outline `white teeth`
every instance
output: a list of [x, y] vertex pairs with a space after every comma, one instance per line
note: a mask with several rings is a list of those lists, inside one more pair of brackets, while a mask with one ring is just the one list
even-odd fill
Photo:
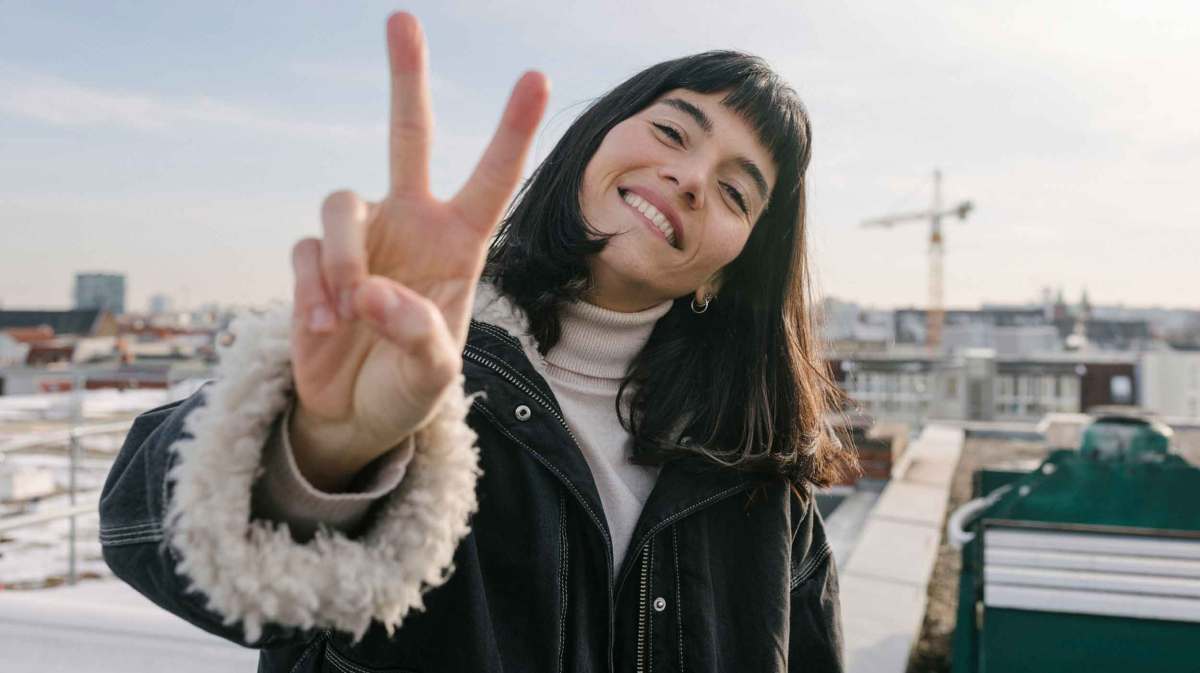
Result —
[[637, 195], [631, 192], [626, 192], [623, 197], [625, 201], [640, 212], [664, 234], [671, 245], [674, 245], [675, 239], [674, 231], [666, 217], [651, 204]]

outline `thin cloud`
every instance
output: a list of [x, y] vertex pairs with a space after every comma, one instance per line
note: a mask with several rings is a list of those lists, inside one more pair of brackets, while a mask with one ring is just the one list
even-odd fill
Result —
[[384, 133], [384, 125], [340, 124], [290, 119], [266, 113], [238, 104], [206, 96], [185, 99], [164, 97], [141, 92], [105, 89], [47, 75], [4, 68], [0, 70], [0, 113], [66, 128], [91, 127], [115, 127], [151, 133], [161, 133], [191, 129], [198, 125], [220, 126], [276, 135], [342, 140], [378, 138]]
[[[325, 83], [386, 93], [390, 87], [389, 74], [386, 63], [363, 65], [346, 63], [305, 61], [293, 63], [287, 67], [292, 75], [305, 82], [318, 81]], [[437, 70], [437, 64], [433, 63], [428, 74], [431, 94], [436, 102], [440, 99], [461, 101], [468, 98], [476, 98], [474, 89], [441, 75]]]

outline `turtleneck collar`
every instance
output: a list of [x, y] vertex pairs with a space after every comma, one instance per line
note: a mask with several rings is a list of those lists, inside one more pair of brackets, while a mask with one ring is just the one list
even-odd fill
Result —
[[658, 319], [667, 313], [673, 304], [670, 300], [641, 311], [629, 313], [610, 310], [582, 301], [572, 302], [564, 306], [560, 316], [561, 334], [559, 341], [544, 360], [537, 352], [536, 344], [529, 332], [527, 318], [522, 310], [485, 280], [477, 286], [473, 318], [500, 326], [520, 340], [526, 352], [537, 367], [543, 360], [562, 370], [594, 379], [600, 378], [618, 382], [624, 378], [628, 365], [645, 345]]
[[576, 301], [565, 305], [560, 315], [561, 335], [558, 342], [544, 358], [547, 363], [564, 370], [590, 377], [619, 380], [624, 378], [629, 364], [645, 345], [657, 321], [670, 310], [673, 302], [668, 300], [639, 312], [619, 312], [582, 301]]

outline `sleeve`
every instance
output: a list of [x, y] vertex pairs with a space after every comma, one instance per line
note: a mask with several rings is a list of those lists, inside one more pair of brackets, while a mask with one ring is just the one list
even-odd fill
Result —
[[400, 484], [411, 460], [415, 447], [411, 437], [366, 466], [354, 479], [345, 492], [329, 493], [317, 489], [306, 479], [298, 468], [288, 433], [289, 421], [295, 403], [293, 398], [275, 425], [264, 449], [263, 473], [253, 487], [251, 517], [287, 524], [296, 540], [303, 542], [310, 540], [320, 525], [326, 525], [354, 538], [372, 506]]
[[398, 486], [389, 492], [369, 526], [355, 538], [321, 525], [307, 542], [296, 539], [288, 525], [250, 516], [255, 481], [263, 474], [264, 447], [288, 401], [292, 386], [289, 356], [290, 307], [279, 306], [266, 313], [242, 316], [233, 324], [234, 343], [222, 349], [216, 380], [186, 400], [138, 416], [107, 478], [100, 500], [102, 550], [115, 574], [162, 607], [208, 631], [247, 646], [266, 647], [288, 643], [316, 628], [349, 631], [357, 642], [375, 619], [391, 633], [410, 610], [423, 607], [423, 592], [446, 581], [457, 544], [469, 533], [468, 520], [477, 507], [475, 487], [479, 473], [476, 435], [465, 422], [471, 401], [458, 381], [440, 402], [430, 422], [414, 434], [412, 457]]
[[824, 525], [814, 497], [810, 491], [803, 506], [805, 511], [793, 540], [793, 557], [790, 587], [789, 671], [816, 671], [822, 673], [840, 673], [844, 671], [844, 647], [836, 561], [825, 534]]

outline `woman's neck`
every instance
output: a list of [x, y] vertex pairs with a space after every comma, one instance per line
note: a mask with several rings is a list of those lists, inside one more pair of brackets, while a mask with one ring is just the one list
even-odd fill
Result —
[[576, 373], [597, 378], [622, 379], [625, 375], [629, 364], [645, 345], [657, 321], [670, 310], [673, 302], [668, 300], [639, 311], [631, 312], [617, 311], [585, 301], [570, 302], [563, 306], [560, 315], [560, 338], [544, 360], [551, 365]]
[[640, 284], [630, 284], [614, 274], [603, 264], [593, 264], [590, 268], [590, 287], [585, 291], [583, 299], [592, 305], [612, 311], [624, 313], [635, 313], [645, 311], [661, 305], [664, 300], [660, 297], [647, 294], [645, 286]]

